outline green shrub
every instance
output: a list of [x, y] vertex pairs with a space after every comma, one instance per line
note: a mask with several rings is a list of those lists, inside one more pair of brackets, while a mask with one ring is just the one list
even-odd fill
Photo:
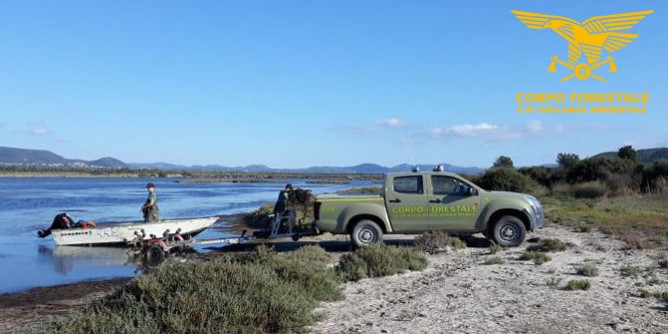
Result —
[[664, 302], [668, 302], [668, 291], [656, 292], [649, 291], [645, 289], [640, 289], [638, 295], [638, 297], [645, 298], [653, 297], [658, 299]]
[[563, 251], [567, 249], [567, 245], [560, 240], [555, 238], [549, 239], [540, 239], [536, 244], [528, 246], [525, 250], [532, 252], [552, 252]]
[[342, 257], [336, 269], [339, 276], [345, 281], [355, 281], [369, 277], [379, 277], [392, 275], [410, 270], [422, 270], [427, 267], [428, 262], [424, 254], [417, 250], [412, 248], [401, 247], [379, 244], [360, 248], [352, 253], [347, 254]]
[[533, 192], [538, 188], [538, 184], [528, 176], [523, 174], [512, 168], [506, 167], [501, 167], [497, 168], [492, 168], [486, 171], [483, 175], [478, 178], [478, 185], [487, 190], [497, 190], [529, 193]]
[[658, 259], [658, 264], [660, 268], [668, 268], [668, 259], [660, 259], [659, 261]]
[[485, 265], [496, 265], [505, 263], [506, 262], [502, 259], [498, 257], [489, 257], [482, 263]]
[[598, 156], [579, 161], [576, 165], [569, 169], [566, 176], [569, 183], [579, 183], [593, 181], [605, 181], [610, 175], [617, 174], [629, 174], [634, 172], [638, 165], [639, 164], [635, 161], [623, 159], [616, 157]]
[[565, 287], [565, 290], [568, 290], [572, 291], [577, 290], [589, 290], [592, 284], [588, 281], [590, 280], [582, 279], [578, 279], [576, 280], [572, 280], [568, 281]]
[[642, 268], [635, 266], [625, 266], [621, 268], [620, 267], [621, 274], [622, 276], [629, 277], [637, 277], [643, 274], [644, 270]]
[[586, 183], [573, 185], [572, 188], [574, 198], [594, 199], [605, 196], [609, 191], [607, 185], [600, 182], [588, 182]]
[[448, 246], [454, 249], [462, 249], [466, 247], [466, 244], [459, 238], [440, 231], [429, 231], [431, 232], [426, 232], [414, 239], [415, 246], [418, 250], [432, 254], [434, 254], [445, 250]]
[[591, 277], [598, 276], [599, 272], [598, 268], [593, 264], [588, 263], [577, 267], [576, 272], [581, 275]]
[[591, 225], [582, 224], [577, 227], [577, 232], [583, 233], [587, 233], [591, 232], [592, 228]]
[[562, 280], [562, 278], [554, 277], [550, 277], [550, 278], [546, 280], [546, 285], [553, 288], [559, 287], [558, 286]]
[[551, 257], [548, 255], [542, 252], [537, 252], [527, 251], [522, 254], [519, 258], [519, 260], [524, 261], [533, 260], [534, 264], [539, 265], [541, 265], [547, 262], [551, 261]]
[[492, 255], [504, 250], [505, 249], [501, 246], [495, 243], [493, 243], [490, 247], [490, 254], [492, 254]]
[[258, 333], [299, 332], [316, 320], [312, 310], [323, 300], [334, 300], [341, 297], [338, 277], [323, 259], [328, 258], [327, 254], [317, 247], [306, 247], [283, 256], [263, 248], [255, 255], [234, 258], [220, 257], [206, 262], [165, 264], [151, 273], [136, 278], [110, 296], [97, 302], [78, 312], [37, 329], [36, 333]]
[[534, 166], [530, 167], [524, 167], [517, 170], [522, 174], [528, 176], [539, 184], [545, 187], [550, 187], [552, 183], [552, 177], [555, 172], [556, 171], [552, 168], [541, 166]]

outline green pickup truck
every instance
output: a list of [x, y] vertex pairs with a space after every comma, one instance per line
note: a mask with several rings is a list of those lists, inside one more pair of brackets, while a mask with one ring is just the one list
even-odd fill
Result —
[[429, 172], [390, 173], [385, 177], [381, 196], [365, 197], [342, 197], [318, 198], [314, 207], [315, 224], [321, 232], [330, 232], [336, 234], [350, 234], [353, 244], [358, 247], [382, 241], [383, 234], [417, 234], [433, 230], [441, 230], [446, 232], [467, 234], [481, 232], [496, 243], [505, 247], [514, 247], [522, 244], [528, 231], [532, 231], [542, 227], [544, 222], [544, 212], [541, 204], [534, 196], [518, 193], [494, 191], [487, 191], [460, 176], [436, 170]]

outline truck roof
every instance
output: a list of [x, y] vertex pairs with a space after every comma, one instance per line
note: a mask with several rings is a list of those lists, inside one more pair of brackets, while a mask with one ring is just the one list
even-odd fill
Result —
[[386, 175], [414, 175], [412, 174], [419, 175], [430, 175], [434, 174], [441, 175], [449, 176], [462, 177], [459, 175], [451, 172], [441, 171], [408, 171], [406, 172], [394, 172], [384, 174]]

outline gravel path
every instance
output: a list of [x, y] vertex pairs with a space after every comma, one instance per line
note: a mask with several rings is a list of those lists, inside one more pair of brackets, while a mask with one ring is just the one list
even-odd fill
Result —
[[[323, 315], [323, 320], [312, 329], [316, 333], [568, 333], [668, 333], [668, 312], [656, 298], [638, 298], [638, 290], [661, 291], [668, 290], [668, 269], [659, 268], [656, 258], [664, 254], [657, 251], [627, 250], [622, 242], [600, 233], [575, 233], [564, 227], [553, 225], [529, 236], [544, 238], [557, 238], [572, 244], [566, 251], [549, 253], [553, 260], [539, 266], [530, 261], [517, 260], [524, 248], [509, 249], [490, 256], [488, 248], [470, 248], [450, 253], [430, 256], [430, 267], [422, 272], [414, 272], [378, 279], [368, 279], [344, 285], [345, 300], [324, 304], [316, 311]], [[589, 279], [592, 288], [587, 291], [567, 291], [562, 288], [571, 279]], [[578, 276], [575, 267], [585, 263], [592, 263], [600, 270], [597, 277]], [[620, 269], [625, 266], [636, 266], [644, 269], [640, 276], [624, 276]], [[504, 264], [486, 265], [485, 260], [494, 256], [504, 259]]]

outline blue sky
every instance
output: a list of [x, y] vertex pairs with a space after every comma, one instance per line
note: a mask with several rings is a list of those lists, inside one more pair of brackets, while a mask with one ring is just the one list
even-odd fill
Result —
[[[110, 155], [128, 162], [241, 165], [261, 163], [274, 167], [302, 167], [314, 165], [350, 165], [367, 162], [393, 165], [405, 162], [446, 162], [459, 165], [488, 167], [499, 154], [512, 156], [518, 166], [553, 162], [558, 152], [574, 152], [585, 156], [631, 144], [638, 148], [668, 146], [668, 93], [666, 89], [668, 48], [664, 34], [668, 29], [667, 4], [655, 1], [265, 1], [0, 1], [0, 146], [48, 149], [67, 157], [92, 159]], [[511, 9], [561, 15], [581, 21], [594, 16], [652, 9], [656, 11], [629, 31], [641, 35], [628, 46], [614, 54], [619, 73], [600, 72], [608, 81], [559, 81], [567, 72], [547, 73], [551, 55], [566, 59], [568, 43], [552, 31], [529, 30], [510, 13]], [[591, 114], [580, 115], [518, 114], [514, 95], [519, 92], [650, 92], [647, 114]]]

